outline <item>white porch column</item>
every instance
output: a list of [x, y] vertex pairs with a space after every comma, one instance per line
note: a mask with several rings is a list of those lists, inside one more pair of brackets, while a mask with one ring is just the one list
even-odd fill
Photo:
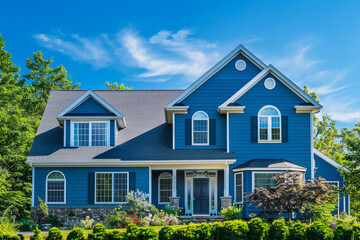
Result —
[[150, 165], [149, 168], [149, 204], [152, 204], [152, 169]]
[[173, 169], [172, 172], [173, 172], [172, 177], [173, 175], [172, 182], [172, 197], [177, 197], [176, 179], [177, 169]]
[[226, 167], [224, 171], [224, 197], [229, 197], [229, 166], [227, 162], [225, 163], [226, 165]]

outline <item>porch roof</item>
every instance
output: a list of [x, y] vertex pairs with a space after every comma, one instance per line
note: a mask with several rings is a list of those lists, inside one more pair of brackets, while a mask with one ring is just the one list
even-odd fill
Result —
[[279, 170], [296, 171], [300, 171], [304, 172], [308, 169], [306, 168], [288, 161], [284, 159], [253, 159], [251, 160], [246, 162], [234, 168], [233, 169], [234, 172], [240, 171], [251, 170]]

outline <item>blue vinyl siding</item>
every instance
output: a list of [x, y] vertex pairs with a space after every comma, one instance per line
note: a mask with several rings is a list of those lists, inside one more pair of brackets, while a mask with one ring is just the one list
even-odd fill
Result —
[[[237, 157], [237, 162], [229, 167], [232, 168], [252, 159], [284, 159], [307, 168], [306, 176], [307, 180], [311, 177], [310, 173], [311, 165], [311, 151], [310, 114], [306, 113], [295, 113], [294, 105], [298, 105], [304, 101], [299, 97], [273, 76], [270, 74], [262, 80], [240, 98], [237, 102], [246, 107], [243, 114], [229, 114], [229, 126], [230, 152], [235, 152]], [[279, 144], [251, 143], [251, 127], [250, 129], [251, 116], [257, 116], [259, 110], [266, 105], [272, 105], [278, 108], [282, 116], [288, 116], [288, 142]], [[276, 79], [276, 87], [272, 90], [267, 90], [264, 86], [264, 81], [268, 76]], [[230, 183], [234, 182], [232, 173], [230, 178]]]
[[95, 100], [91, 97], [90, 97], [82, 103], [70, 112], [68, 114], [74, 115], [79, 114], [83, 115], [84, 114], [99, 114], [109, 116], [114, 116], [114, 114], [109, 111], [100, 104]]
[[[330, 181], [338, 181], [339, 183], [339, 187], [343, 187], [344, 185], [343, 178], [338, 171], [337, 168], [328, 163], [318, 156], [314, 154], [315, 166], [316, 168], [315, 177], [322, 177], [327, 180]], [[345, 204], [345, 210], [344, 207], [344, 200], [343, 195], [340, 195], [340, 199], [339, 204], [340, 208], [340, 212], [349, 210], [348, 209], [348, 204], [347, 197], [346, 195]]]
[[218, 213], [221, 209], [221, 201], [220, 197], [224, 196], [224, 172], [223, 170], [219, 170], [218, 172], [217, 181], [218, 193], [218, 197], [216, 198], [218, 198], [217, 202], [219, 203], [217, 205], [218, 209]]
[[66, 204], [49, 204], [49, 206], [70, 206], [74, 207], [79, 206], [117, 206], [117, 204], [88, 204], [88, 172], [136, 172], [136, 180], [135, 184], [136, 188], [144, 192], [149, 193], [149, 171], [147, 167], [128, 167], [124, 168], [118, 167], [78, 167], [74, 168], [68, 167], [61, 167], [57, 168], [49, 167], [40, 168], [36, 167], [35, 170], [35, 191], [34, 195], [35, 199], [35, 206], [39, 205], [38, 197], [45, 201], [46, 178], [48, 174], [52, 171], [56, 170], [60, 171], [65, 175], [66, 181]]
[[70, 146], [71, 130], [71, 121], [69, 120], [65, 120], [66, 128], [66, 147], [69, 147]]
[[[189, 107], [188, 114], [175, 114], [175, 145], [176, 149], [199, 148], [226, 149], [226, 116], [218, 114], [217, 108], [237, 91], [261, 71], [260, 69], [245, 57], [243, 55], [239, 54], [223, 68], [208, 80], [185, 99], [181, 103]], [[197, 146], [185, 145], [185, 119], [192, 118], [192, 115], [197, 111], [204, 111], [208, 114], [210, 119], [216, 119], [216, 144], [208, 146]], [[247, 63], [247, 68], [243, 71], [236, 70], [235, 66], [235, 62], [241, 59]]]
[[110, 120], [110, 146], [115, 146], [115, 120]]

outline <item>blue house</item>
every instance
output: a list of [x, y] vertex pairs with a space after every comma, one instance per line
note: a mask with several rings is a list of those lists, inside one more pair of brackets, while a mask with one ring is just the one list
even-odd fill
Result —
[[[343, 187], [343, 180], [338, 171], [340, 165], [313, 147], [313, 114], [319, 112], [322, 107], [272, 65], [266, 65], [244, 47], [240, 45], [185, 90], [87, 90], [52, 90], [27, 161], [33, 168], [33, 207], [38, 206], [40, 196], [54, 213], [64, 213], [72, 210], [78, 215], [98, 216], [121, 204], [126, 204], [125, 196], [131, 191], [138, 189], [150, 195], [150, 202], [160, 208], [166, 205], [182, 208], [185, 215], [190, 216], [200, 215], [207, 216], [217, 215], [221, 209], [233, 203], [243, 204], [246, 218], [252, 213], [259, 214], [260, 210], [247, 204], [245, 196], [258, 187], [268, 188], [274, 185], [274, 175], [284, 171], [296, 171], [304, 173], [306, 181], [322, 175], [330, 184]], [[337, 206], [339, 212], [350, 212], [350, 197], [340, 195]]]

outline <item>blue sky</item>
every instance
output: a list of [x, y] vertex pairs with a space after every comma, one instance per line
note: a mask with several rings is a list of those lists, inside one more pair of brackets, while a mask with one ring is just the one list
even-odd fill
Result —
[[340, 126], [351, 127], [360, 118], [360, 13], [360, 1], [185, 1], [87, 1], [4, 1], [0, 10], [0, 30], [7, 43], [6, 49], [13, 54], [13, 60], [26, 72], [24, 60], [34, 52], [40, 50], [44, 52], [46, 57], [54, 56], [55, 65], [63, 65], [73, 76], [73, 82], [81, 82], [81, 89], [106, 89], [105, 81], [122, 83], [135, 89], [172, 89], [185, 88], [240, 43], [244, 45], [267, 64], [272, 64], [300, 86], [308, 85], [310, 89], [316, 91], [324, 107], [323, 111], [339, 121]]

